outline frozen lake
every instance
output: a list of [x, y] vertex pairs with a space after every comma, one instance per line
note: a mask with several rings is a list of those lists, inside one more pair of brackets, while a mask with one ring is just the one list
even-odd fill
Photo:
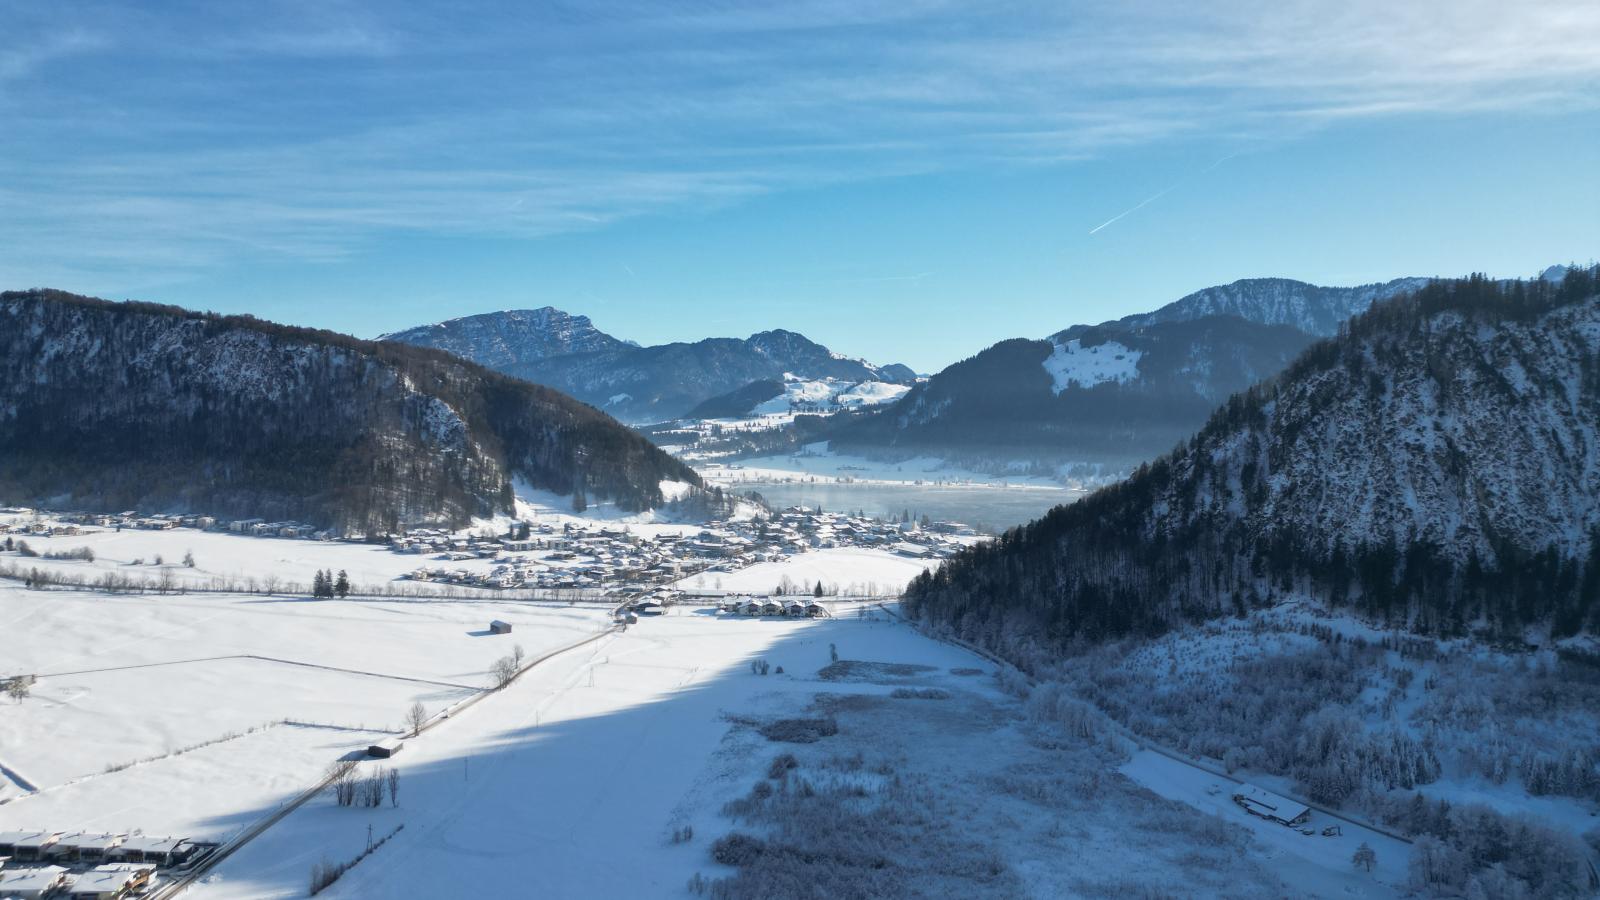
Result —
[[983, 485], [938, 485], [934, 484], [809, 482], [747, 483], [729, 486], [737, 490], [759, 492], [775, 510], [795, 505], [835, 510], [863, 511], [869, 515], [898, 518], [905, 511], [915, 517], [926, 515], [933, 519], [953, 520], [998, 531], [1033, 520], [1057, 505], [1074, 502], [1087, 494], [1084, 490], [1032, 486], [1011, 488]]

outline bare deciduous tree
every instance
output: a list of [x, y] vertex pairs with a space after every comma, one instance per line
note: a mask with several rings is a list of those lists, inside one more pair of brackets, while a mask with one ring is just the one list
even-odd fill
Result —
[[414, 703], [407, 712], [405, 719], [406, 724], [412, 736], [416, 736], [427, 722], [428, 714], [423, 704], [419, 701]]
[[343, 807], [354, 805], [358, 780], [355, 770], [356, 763], [351, 760], [340, 760], [331, 764], [328, 771], [330, 786], [334, 794], [337, 805]]
[[388, 790], [391, 806], [397, 808], [398, 803], [399, 774], [397, 769], [390, 767], [387, 771], [386, 775], [387, 779]]
[[515, 678], [518, 672], [519, 668], [511, 655], [501, 658], [494, 663], [491, 669], [491, 673], [498, 688], [503, 688], [509, 685]]

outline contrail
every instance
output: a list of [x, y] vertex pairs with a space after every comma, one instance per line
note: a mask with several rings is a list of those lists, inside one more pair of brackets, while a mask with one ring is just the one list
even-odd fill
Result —
[[[1174, 183], [1165, 189], [1100, 224], [1088, 231], [1088, 235], [1093, 235], [1119, 220], [1161, 198], [1183, 184], [1189, 178], [1187, 177]], [[1235, 153], [1222, 158], [1195, 174], [1206, 174], [1239, 154]]]
[[1087, 234], [1092, 235], [1130, 214], [1159, 199], [1177, 187], [1181, 182], [1174, 184], [1141, 202], [1135, 206], [1111, 218], [1090, 230]]

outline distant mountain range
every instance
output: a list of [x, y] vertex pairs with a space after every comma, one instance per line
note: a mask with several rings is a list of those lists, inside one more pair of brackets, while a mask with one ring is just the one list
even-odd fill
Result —
[[1024, 645], [1059, 652], [1077, 639], [1158, 632], [1178, 622], [1211, 618], [1302, 596], [1350, 608], [1383, 625], [1451, 635], [1482, 629], [1516, 642], [1600, 629], [1600, 393], [1600, 268], [1526, 282], [1439, 281], [1377, 304], [1355, 318], [1339, 336], [1312, 346], [1278, 376], [1229, 400], [1186, 444], [1122, 482], [962, 555], [912, 584], [905, 602], [913, 613], [1022, 660]]
[[1408, 278], [1354, 288], [1325, 287], [1287, 279], [1247, 279], [1198, 291], [1154, 311], [1092, 326], [1077, 325], [1042, 340], [1016, 339], [1001, 342], [932, 376], [898, 401], [871, 414], [844, 422], [832, 437], [840, 449], [1068, 460], [1129, 467], [1167, 450], [1190, 433], [1228, 396], [1280, 371], [1317, 338], [1335, 333], [1340, 323], [1382, 299], [1424, 286], [1428, 279]]
[[625, 509], [644, 509], [662, 503], [662, 481], [700, 483], [695, 473], [613, 419], [553, 390], [522, 382], [443, 352], [164, 306], [114, 303], [53, 291], [0, 293], [0, 460], [0, 499], [103, 509], [181, 510], [309, 521], [358, 533], [390, 531], [402, 522], [435, 521], [462, 527], [472, 518], [512, 511], [513, 478], [562, 494], [614, 500]]
[[910, 384], [916, 373], [901, 364], [882, 366], [840, 356], [800, 334], [782, 330], [764, 331], [745, 339], [721, 338], [643, 347], [624, 342], [594, 328], [588, 319], [549, 308], [483, 314], [385, 335], [382, 339], [441, 349], [520, 378], [553, 387], [632, 423], [659, 422], [684, 416], [701, 403], [764, 381], [799, 379]]

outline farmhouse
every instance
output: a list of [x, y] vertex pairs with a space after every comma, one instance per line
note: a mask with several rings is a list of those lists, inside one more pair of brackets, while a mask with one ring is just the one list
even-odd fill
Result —
[[1241, 783], [1231, 798], [1247, 812], [1265, 819], [1289, 826], [1295, 826], [1307, 820], [1310, 815], [1310, 809], [1304, 804], [1283, 797], [1255, 786]]
[[380, 741], [370, 746], [367, 751], [369, 756], [376, 758], [389, 758], [400, 752], [404, 743], [398, 738], [391, 737]]
[[512, 633], [512, 625], [502, 620], [492, 620], [489, 624], [489, 630], [492, 635], [508, 634]]

